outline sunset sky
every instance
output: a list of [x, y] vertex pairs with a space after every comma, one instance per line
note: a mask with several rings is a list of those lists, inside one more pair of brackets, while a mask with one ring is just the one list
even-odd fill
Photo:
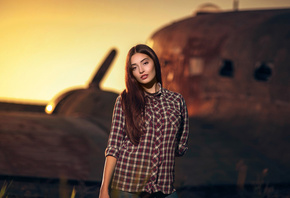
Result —
[[[1, 45], [0, 52], [0, 101], [25, 102], [32, 103], [36, 102], [45, 103], [62, 90], [77, 86], [85, 87], [91, 75], [107, 53], [113, 47], [118, 48], [118, 54], [111, 68], [102, 84], [103, 89], [118, 92], [124, 89], [124, 64], [126, 55], [131, 46], [140, 43], [144, 43], [155, 31], [172, 22], [192, 15], [197, 8], [208, 1], [198, 0], [150, 0], [144, 1], [136, 0], [10, 0], [0, 0], [0, 41]], [[290, 0], [239, 0], [239, 10], [256, 9], [290, 8]], [[214, 0], [215, 4], [225, 11], [231, 10], [233, 6], [233, 0]]]

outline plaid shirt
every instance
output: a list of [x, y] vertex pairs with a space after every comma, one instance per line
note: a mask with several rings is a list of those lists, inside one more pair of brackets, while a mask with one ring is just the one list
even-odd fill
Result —
[[111, 188], [129, 192], [138, 192], [145, 191], [151, 193], [160, 191], [166, 194], [170, 194], [175, 191], [173, 186], [174, 180], [174, 164], [175, 156], [182, 156], [188, 148], [187, 145], [189, 128], [188, 123], [188, 117], [186, 105], [184, 99], [180, 94], [162, 88], [154, 94], [145, 93], [145, 132], [141, 137], [139, 144], [136, 146], [132, 144], [126, 134], [124, 113], [122, 112], [121, 97], [118, 97], [115, 104], [111, 129], [105, 156], [117, 157], [117, 161], [112, 181]]

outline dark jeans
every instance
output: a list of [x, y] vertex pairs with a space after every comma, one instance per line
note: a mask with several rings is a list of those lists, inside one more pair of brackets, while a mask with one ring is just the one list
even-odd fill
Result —
[[178, 198], [176, 191], [171, 194], [164, 194], [160, 192], [155, 193], [151, 194], [147, 193], [148, 192], [134, 193], [126, 192], [118, 190], [112, 189], [111, 193], [111, 198]]

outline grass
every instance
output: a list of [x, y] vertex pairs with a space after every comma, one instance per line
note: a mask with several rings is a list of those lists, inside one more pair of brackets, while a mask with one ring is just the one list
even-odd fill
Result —
[[[8, 198], [7, 191], [9, 187], [12, 183], [11, 181], [9, 184], [5, 181], [4, 182], [4, 183], [0, 191], [0, 198], [4, 198]], [[72, 190], [70, 198], [75, 198], [76, 194], [76, 192], [75, 185]], [[66, 193], [67, 192], [65, 192], [62, 190], [60, 190], [60, 193], [61, 197], [68, 197]], [[64, 180], [62, 184], [62, 185], [66, 185], [66, 181]], [[6, 194], [6, 197], [5, 196]]]
[[[290, 196], [281, 196], [286, 193], [280, 191], [279, 189], [275, 189], [267, 184], [266, 180], [269, 170], [265, 169], [257, 175], [257, 180], [251, 185], [245, 185], [245, 181], [247, 170], [245, 167], [245, 164], [240, 164], [242, 168], [238, 170], [241, 171], [240, 172], [236, 187], [238, 187], [233, 192], [230, 188], [224, 189], [223, 187], [218, 189], [208, 189], [204, 190], [196, 189], [184, 189], [180, 191], [180, 198], [185, 197], [195, 197], [199, 198], [204, 197], [209, 197], [244, 198], [280, 198], [284, 197], [290, 198]], [[63, 178], [59, 180], [58, 189], [58, 193], [56, 186], [52, 187], [56, 190], [54, 195], [58, 194], [58, 198], [73, 198], [80, 197], [78, 198], [91, 197], [96, 196], [98, 189], [89, 187], [84, 183], [71, 185], [72, 184]], [[0, 198], [9, 198], [8, 196], [16, 197], [12, 194], [14, 185], [18, 186], [17, 182], [14, 181], [13, 187], [11, 187], [12, 181], [10, 183], [5, 180], [0, 191]], [[45, 194], [40, 195], [40, 197], [45, 197], [43, 198], [51, 197], [51, 193], [50, 191], [51, 187], [46, 187], [47, 191], [41, 191]], [[29, 197], [23, 194], [18, 196], [22, 197]], [[93, 194], [89, 193], [93, 191], [90, 190], [93, 189], [94, 193]], [[19, 184], [23, 187], [23, 183]], [[24, 193], [23, 189], [20, 190]], [[213, 196], [207, 196], [211, 194]], [[211, 191], [210, 193], [207, 191]], [[39, 198], [39, 194], [37, 195]]]
[[[0, 198], [4, 198], [7, 191], [7, 190], [12, 183], [11, 181], [9, 184], [5, 181], [4, 182], [4, 183], [0, 191]], [[8, 196], [5, 197], [8, 198]]]
[[75, 187], [73, 187], [72, 194], [71, 193], [71, 198], [75, 198], [76, 192]]

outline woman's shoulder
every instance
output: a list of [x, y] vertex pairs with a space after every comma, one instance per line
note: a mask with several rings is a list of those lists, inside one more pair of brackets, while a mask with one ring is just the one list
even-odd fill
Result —
[[121, 107], [122, 103], [121, 100], [122, 102], [122, 94], [119, 94], [116, 99], [115, 102], [115, 109], [117, 107]]
[[177, 92], [176, 92], [163, 88], [163, 91], [166, 97], [166, 98], [171, 99], [177, 100], [181, 100], [183, 101], [184, 99], [182, 95], [183, 94], [181, 94]]
[[118, 96], [116, 99], [116, 102], [121, 102], [122, 98], [126, 97], [126, 90], [124, 89]]
[[122, 98], [121, 94], [119, 94], [116, 99], [116, 103], [121, 102], [121, 98]]

